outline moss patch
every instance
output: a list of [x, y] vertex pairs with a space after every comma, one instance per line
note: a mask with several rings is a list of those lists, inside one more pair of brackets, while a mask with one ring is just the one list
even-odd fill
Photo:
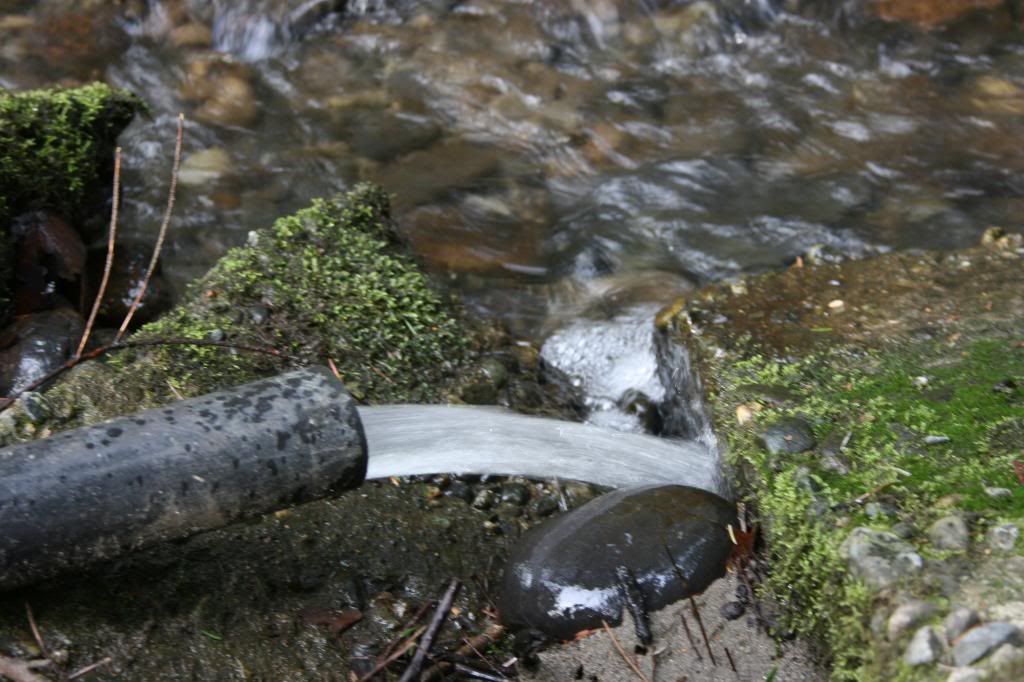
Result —
[[279, 219], [271, 228], [252, 233], [247, 245], [230, 250], [208, 274], [193, 284], [178, 307], [136, 333], [134, 340], [202, 339], [222, 342], [229, 346], [271, 349], [284, 353], [285, 358], [228, 347], [173, 345], [123, 351], [104, 363], [84, 363], [44, 396], [44, 419], [30, 419], [21, 405], [4, 414], [6, 441], [20, 440], [245, 382], [294, 367], [334, 361], [347, 388], [363, 402], [428, 402], [440, 400], [466, 355], [467, 335], [449, 302], [431, 287], [426, 277], [390, 238], [387, 196], [376, 186], [362, 185], [346, 195], [319, 201], [291, 216]]
[[55, 88], [15, 93], [0, 91], [0, 185], [3, 189], [3, 201], [0, 205], [0, 223], [12, 214], [29, 208], [47, 208], [61, 212], [70, 218], [80, 217], [84, 202], [96, 186], [109, 183], [113, 151], [117, 136], [144, 105], [133, 95], [99, 83], [72, 89]]
[[10, 297], [6, 285], [11, 275], [9, 248], [8, 220], [22, 211], [38, 208], [54, 210], [74, 221], [79, 220], [105, 200], [106, 188], [111, 180], [113, 152], [117, 137], [137, 112], [144, 109], [143, 102], [131, 94], [100, 84], [94, 84], [74, 89], [57, 88], [15, 93], [0, 90], [0, 284], [0, 322], [6, 317]]
[[[986, 529], [1003, 521], [1024, 521], [1024, 489], [1015, 472], [1015, 461], [1024, 459], [1019, 435], [1024, 426], [1024, 341], [1019, 326], [1024, 300], [1020, 237], [995, 237], [985, 247], [949, 254], [899, 254], [853, 263], [793, 269], [705, 289], [691, 302], [683, 319], [707, 386], [716, 428], [739, 479], [739, 490], [760, 516], [770, 567], [764, 590], [788, 612], [786, 627], [819, 642], [836, 679], [894, 679], [901, 671], [902, 644], [874, 635], [869, 626], [873, 613], [885, 613], [893, 592], [873, 592], [851, 576], [839, 549], [853, 527], [902, 528], [925, 559], [969, 573], [982, 552], [952, 557], [929, 546], [925, 531], [935, 520], [955, 512], [967, 517], [976, 545], [984, 547]], [[769, 455], [757, 441], [758, 431], [788, 416], [810, 423], [817, 445], [806, 452]], [[928, 579], [903, 584], [905, 589], [921, 598], [944, 600], [940, 581]]]
[[[848, 576], [839, 548], [847, 528], [865, 525], [883, 529], [901, 521], [922, 529], [955, 508], [979, 514], [979, 522], [1024, 518], [1024, 489], [1015, 478], [1014, 461], [1021, 458], [1020, 445], [1002, 444], [1006, 431], [1016, 428], [1024, 405], [1024, 392], [1015, 387], [1024, 375], [1024, 348], [1011, 339], [993, 339], [969, 343], [952, 354], [944, 344], [916, 345], [886, 352], [827, 352], [786, 363], [759, 356], [735, 364], [722, 375], [721, 393], [737, 396], [730, 407], [743, 406], [757, 414], [749, 426], [728, 431], [730, 462], [745, 472], [744, 480], [765, 521], [766, 540], [771, 550], [771, 574], [764, 587], [791, 608], [791, 627], [804, 636], [823, 636], [833, 656], [833, 669], [836, 679], [864, 679], [867, 672], [881, 677], [893, 662], [878, 659], [867, 630], [873, 599], [866, 589]], [[755, 442], [757, 427], [787, 416], [799, 416], [812, 423], [819, 447], [803, 454], [770, 455]], [[749, 385], [783, 388], [793, 397], [782, 403], [750, 399]], [[870, 519], [864, 507], [871, 502], [884, 505], [891, 513]], [[847, 470], [835, 471], [823, 451], [830, 450]], [[992, 497], [985, 487], [1007, 488], [1010, 496]], [[950, 441], [927, 444], [941, 435]]]

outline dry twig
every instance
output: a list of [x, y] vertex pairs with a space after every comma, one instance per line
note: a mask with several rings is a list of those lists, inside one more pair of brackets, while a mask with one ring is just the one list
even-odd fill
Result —
[[415, 630], [413, 634], [404, 641], [395, 651], [385, 658], [377, 663], [372, 670], [358, 680], [358, 682], [365, 682], [373, 677], [386, 668], [393, 662], [399, 658], [415, 645], [417, 641], [426, 629], [426, 626], [421, 626]]
[[120, 193], [121, 155], [121, 148], [117, 147], [115, 151], [111, 217], [108, 238], [108, 246], [104, 270], [99, 288], [96, 296], [79, 345], [73, 358], [77, 359], [81, 356], [87, 344], [107, 286], [113, 262], [117, 230]]
[[185, 118], [183, 113], [179, 113], [176, 142], [167, 204], [151, 259], [139, 290], [130, 307], [113, 341], [116, 345], [120, 341], [127, 329], [142, 299], [145, 295], [160, 256], [174, 208], [181, 158]]
[[68, 675], [67, 680], [70, 681], [76, 679], [92, 672], [102, 666], [111, 663], [113, 659], [108, 656], [92, 664], [86, 666]]
[[421, 641], [413, 660], [400, 677], [399, 682], [410, 682], [418, 678], [425, 657], [450, 610], [455, 596], [461, 584], [457, 579], [453, 579], [441, 600], [440, 600], [426, 632]]
[[703, 637], [709, 657], [713, 666], [717, 667], [717, 663], [714, 656], [711, 648], [709, 639], [702, 621], [695, 599], [691, 595], [689, 599], [693, 613]]
[[636, 663], [624, 650], [606, 621], [602, 619], [602, 624], [605, 630], [608, 634], [615, 648], [626, 663], [642, 682], [649, 682], [647, 678], [639, 668]]

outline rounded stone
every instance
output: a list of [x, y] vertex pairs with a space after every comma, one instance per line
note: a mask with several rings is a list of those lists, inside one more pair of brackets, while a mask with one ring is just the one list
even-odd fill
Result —
[[943, 651], [943, 645], [940, 637], [937, 633], [935, 627], [925, 626], [916, 631], [904, 654], [903, 659], [907, 665], [913, 666], [930, 664], [938, 660]]
[[895, 641], [905, 632], [929, 618], [937, 611], [937, 607], [929, 602], [918, 600], [913, 600], [897, 607], [889, 618], [887, 625], [887, 636], [890, 641]]
[[947, 641], [952, 643], [961, 635], [969, 629], [981, 622], [978, 613], [974, 610], [970, 608], [961, 606], [956, 608], [947, 615], [943, 624]]
[[512, 552], [505, 569], [499, 600], [502, 623], [514, 629], [531, 627], [555, 638], [568, 639], [580, 631], [620, 622], [625, 601], [619, 576], [624, 568], [634, 577], [645, 606], [653, 610], [700, 591], [725, 573], [725, 565], [733, 547], [726, 526], [736, 523], [735, 508], [723, 499], [705, 491], [682, 486], [644, 486], [610, 492], [569, 513], [550, 520], [527, 533]]
[[810, 426], [805, 420], [794, 417], [781, 419], [766, 427], [757, 434], [758, 440], [764, 449], [771, 454], [797, 453], [806, 451], [814, 448], [816, 443]]
[[938, 549], [956, 551], [966, 551], [969, 545], [969, 532], [966, 524], [962, 518], [956, 515], [949, 515], [938, 520], [930, 526], [927, 532], [931, 544]]
[[988, 543], [992, 550], [1002, 552], [1012, 552], [1016, 545], [1020, 532], [1019, 528], [1015, 524], [1007, 523], [992, 528], [988, 531], [987, 536]]

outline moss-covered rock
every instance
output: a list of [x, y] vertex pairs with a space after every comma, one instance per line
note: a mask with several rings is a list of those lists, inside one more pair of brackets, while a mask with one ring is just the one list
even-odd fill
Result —
[[12, 213], [31, 208], [47, 208], [59, 211], [72, 218], [79, 217], [86, 201], [97, 187], [109, 184], [116, 138], [137, 112], [145, 108], [140, 99], [131, 94], [98, 83], [72, 89], [55, 88], [15, 93], [0, 90], [0, 185], [3, 202], [0, 206], [0, 223]]
[[[1019, 439], [1010, 444], [1024, 413], [1024, 364], [1024, 258], [1019, 237], [990, 234], [981, 248], [948, 254], [895, 254], [865, 261], [791, 269], [705, 289], [671, 323], [698, 354], [716, 426], [746, 497], [758, 509], [771, 563], [764, 589], [790, 611], [787, 628], [823, 643], [836, 679], [931, 679], [940, 673], [927, 667], [910, 670], [901, 660], [909, 635], [891, 642], [871, 628], [872, 618], [881, 623], [908, 594], [937, 603], [943, 611], [955, 597], [955, 585], [980, 570], [977, 564], [987, 553], [985, 530], [1000, 523], [1024, 521], [1024, 488], [1014, 468], [1022, 458]], [[853, 528], [886, 530], [906, 539], [924, 560], [924, 568], [892, 575], [896, 582], [883, 588], [858, 580], [842, 545]], [[796, 417], [812, 426], [816, 446], [806, 451], [769, 453], [757, 439], [765, 426]], [[970, 521], [972, 550], [960, 555], [938, 548], [925, 531], [933, 522], [955, 513]]]
[[0, 89], [0, 284], [0, 322], [6, 316], [9, 299], [6, 286], [11, 274], [8, 227], [9, 219], [22, 211], [36, 208], [54, 210], [73, 220], [78, 220], [106, 200], [106, 188], [111, 182], [113, 152], [117, 137], [137, 112], [144, 109], [142, 101], [128, 93], [99, 83], [73, 89], [56, 88], [15, 93]]
[[176, 399], [201, 394], [299, 366], [333, 361], [350, 392], [364, 402], [428, 402], [440, 400], [467, 352], [467, 335], [448, 300], [436, 291], [391, 235], [387, 194], [374, 185], [361, 185], [346, 195], [315, 201], [312, 206], [275, 222], [271, 228], [250, 233], [247, 245], [230, 250], [206, 275], [192, 285], [181, 302], [163, 318], [142, 328], [131, 340], [138, 343], [195, 339], [223, 345], [156, 345], [121, 352], [104, 363], [84, 363], [45, 395], [33, 421], [21, 404], [5, 417], [7, 441], [34, 437]]

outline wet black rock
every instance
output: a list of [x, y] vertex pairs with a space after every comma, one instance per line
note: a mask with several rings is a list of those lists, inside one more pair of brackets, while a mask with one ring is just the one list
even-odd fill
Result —
[[771, 454], [796, 453], [803, 452], [814, 448], [816, 444], [811, 426], [803, 419], [795, 417], [787, 417], [779, 420], [759, 431], [757, 437], [762, 446]]
[[75, 350], [83, 330], [82, 318], [75, 312], [65, 307], [55, 310], [21, 316], [0, 335], [0, 394], [7, 395], [25, 388], [34, 381], [65, 362]]
[[652, 611], [705, 588], [723, 574], [732, 546], [725, 526], [736, 521], [734, 507], [714, 494], [682, 486], [646, 486], [610, 492], [571, 512], [551, 520], [530, 531], [512, 551], [504, 575], [498, 604], [502, 620], [508, 627], [538, 629], [551, 637], [567, 639], [583, 629], [601, 627], [601, 621], [620, 623], [625, 600], [616, 573], [624, 568], [633, 574], [646, 607]]
[[745, 611], [745, 606], [738, 601], [732, 601], [721, 604], [720, 611], [721, 616], [726, 620], [735, 620], [741, 617]]

